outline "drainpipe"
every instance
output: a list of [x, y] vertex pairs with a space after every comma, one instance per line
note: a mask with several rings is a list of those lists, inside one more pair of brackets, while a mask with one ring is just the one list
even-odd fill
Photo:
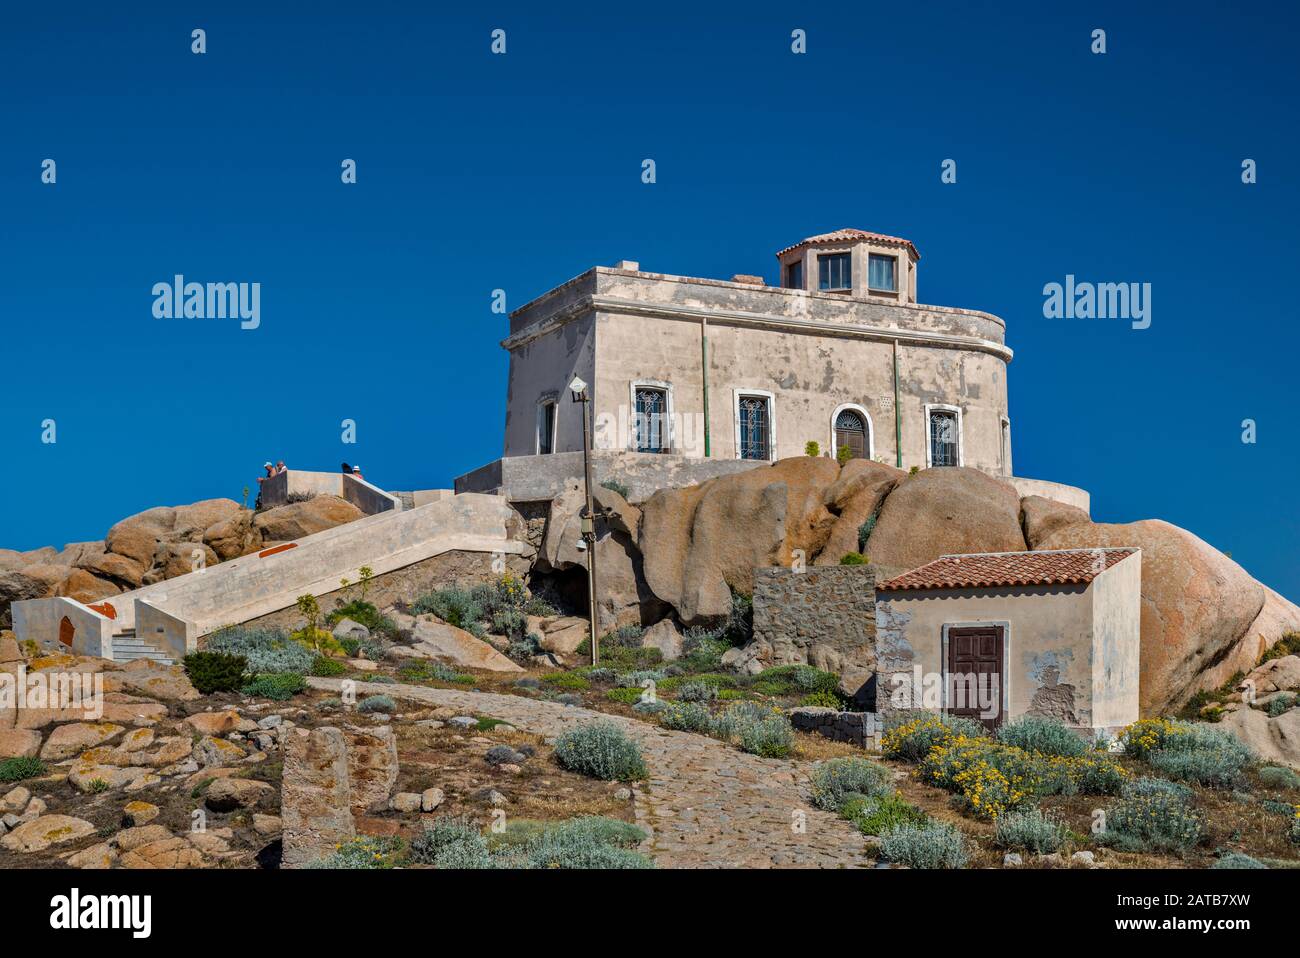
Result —
[[903, 465], [903, 460], [901, 448], [901, 419], [898, 352], [898, 340], [893, 340], [893, 381], [896, 439], [896, 465], [900, 470]]
[[704, 430], [704, 457], [709, 458], [711, 454], [709, 410], [709, 399], [707, 365], [707, 318], [703, 318], [701, 322], [701, 360]]

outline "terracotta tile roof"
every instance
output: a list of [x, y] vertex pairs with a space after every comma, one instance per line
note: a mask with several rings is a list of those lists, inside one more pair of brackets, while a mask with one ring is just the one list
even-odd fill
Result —
[[779, 251], [776, 255], [779, 257], [792, 250], [805, 246], [837, 244], [859, 240], [872, 240], [905, 246], [919, 259], [919, 253], [911, 241], [906, 239], [852, 228], [844, 228], [835, 231], [806, 238], [798, 243]]
[[1097, 575], [1139, 551], [1135, 548], [1106, 548], [1102, 549], [1052, 550], [1026, 552], [949, 555], [876, 585], [878, 591], [1081, 584], [1090, 583]]

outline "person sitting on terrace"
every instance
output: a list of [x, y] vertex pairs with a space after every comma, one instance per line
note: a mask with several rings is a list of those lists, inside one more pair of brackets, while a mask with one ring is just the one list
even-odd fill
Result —
[[287, 468], [283, 460], [277, 461], [277, 463], [274, 475], [278, 475], [287, 472]]
[[363, 479], [363, 476], [360, 467], [354, 465], [352, 468], [352, 474], [358, 479]]

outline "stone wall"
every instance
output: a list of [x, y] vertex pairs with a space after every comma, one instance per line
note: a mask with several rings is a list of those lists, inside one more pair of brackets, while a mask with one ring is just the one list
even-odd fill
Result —
[[881, 725], [877, 714], [873, 712], [850, 712], [821, 707], [802, 707], [793, 709], [789, 713], [791, 724], [796, 730], [814, 733], [835, 741], [849, 742], [860, 747], [878, 750], [880, 746]]
[[807, 664], [841, 674], [841, 691], [863, 704], [874, 705], [874, 679], [876, 667], [875, 574], [870, 566], [809, 567], [800, 572], [782, 566], [755, 570], [754, 599], [754, 638], [771, 646], [773, 664]]

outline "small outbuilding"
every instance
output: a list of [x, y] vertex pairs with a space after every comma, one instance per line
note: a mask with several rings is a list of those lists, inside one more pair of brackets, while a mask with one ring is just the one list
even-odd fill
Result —
[[1093, 549], [950, 555], [876, 585], [877, 710], [931, 709], [976, 719], [991, 728], [1026, 714], [1056, 718], [1079, 731], [1111, 733], [1138, 719], [1141, 552], [1135, 548]]

